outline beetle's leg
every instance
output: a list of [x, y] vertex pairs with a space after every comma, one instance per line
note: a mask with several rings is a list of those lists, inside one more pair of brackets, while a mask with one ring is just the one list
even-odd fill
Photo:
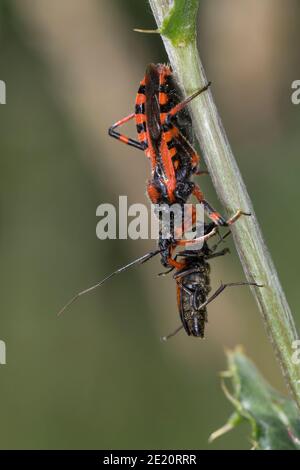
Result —
[[233, 283], [221, 284], [217, 290], [206, 300], [203, 304], [199, 305], [199, 309], [201, 309], [205, 307], [217, 297], [228, 287], [239, 286], [243, 286], [250, 285], [258, 287], [265, 287], [262, 285], [260, 285], [254, 282], [237, 282]]

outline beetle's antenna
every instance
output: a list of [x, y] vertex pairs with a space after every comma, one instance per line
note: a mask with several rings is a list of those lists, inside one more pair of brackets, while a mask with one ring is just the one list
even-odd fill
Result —
[[160, 250], [156, 250], [151, 252], [150, 252], [120, 268], [113, 272], [102, 280], [94, 285], [78, 293], [65, 304], [63, 308], [59, 311], [57, 315], [59, 316], [72, 304], [80, 297], [96, 289], [101, 286], [107, 281], [116, 275], [120, 273], [125, 271], [133, 266], [138, 264], [142, 264], [146, 262], [156, 255], [162, 251]]

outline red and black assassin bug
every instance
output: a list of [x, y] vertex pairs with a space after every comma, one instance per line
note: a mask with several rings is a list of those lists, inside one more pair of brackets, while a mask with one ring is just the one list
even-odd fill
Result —
[[[204, 338], [205, 326], [207, 320], [207, 305], [215, 299], [226, 287], [250, 285], [259, 287], [263, 287], [254, 282], [239, 282], [223, 284], [209, 297], [208, 296], [211, 289], [210, 284], [210, 266], [208, 262], [210, 259], [222, 256], [229, 252], [228, 248], [216, 252], [217, 246], [232, 232], [227, 232], [216, 245], [210, 248], [205, 240], [201, 250], [185, 250], [175, 256], [182, 258], [173, 276], [176, 281], [177, 289], [177, 301], [181, 324], [175, 331], [161, 339], [166, 340], [176, 334], [183, 328], [189, 336], [199, 337]], [[121, 273], [134, 266], [145, 263], [162, 251], [160, 249], [150, 252], [113, 272], [98, 283], [85, 290], [78, 293], [61, 309], [58, 315], [62, 314], [68, 307], [82, 296], [100, 287], [107, 281], [116, 275]], [[205, 224], [204, 232], [204, 236], [210, 233], [215, 223], [210, 224]], [[170, 239], [168, 243], [173, 243]]]
[[[144, 151], [151, 163], [151, 177], [147, 184], [148, 196], [153, 204], [185, 204], [192, 194], [202, 204], [208, 216], [216, 225], [225, 226], [231, 225], [242, 215], [251, 215], [239, 210], [229, 219], [225, 220], [204, 198], [203, 194], [198, 185], [191, 181], [192, 176], [206, 173], [199, 170], [199, 156], [190, 142], [191, 130], [191, 120], [186, 107], [189, 102], [208, 89], [210, 83], [187, 98], [182, 100], [180, 92], [172, 73], [171, 67], [163, 64], [150, 64], [146, 70], [145, 76], [140, 84], [136, 98], [135, 112], [113, 124], [109, 129], [109, 135], [128, 145]], [[116, 128], [135, 118], [137, 128], [138, 140], [133, 139], [119, 133]], [[172, 256], [174, 246], [170, 244], [170, 252], [166, 266], [178, 266]], [[183, 245], [190, 244], [190, 241], [181, 240], [178, 244]], [[197, 243], [197, 239], [192, 242]]]

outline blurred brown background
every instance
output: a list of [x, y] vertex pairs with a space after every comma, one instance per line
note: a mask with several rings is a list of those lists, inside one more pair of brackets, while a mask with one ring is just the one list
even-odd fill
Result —
[[[98, 241], [95, 234], [97, 206], [102, 202], [117, 203], [119, 194], [128, 194], [129, 203], [146, 202], [145, 183], [150, 168], [143, 154], [108, 138], [107, 127], [132, 111], [138, 84], [148, 63], [167, 61], [159, 36], [136, 34], [132, 28], [154, 28], [154, 22], [146, 0], [0, 0], [0, 78], [7, 84], [7, 104], [0, 106], [0, 138], [1, 160], [0, 187], [0, 226], [1, 294], [0, 337], [7, 344], [7, 365], [0, 367], [1, 448], [212, 448], [249, 448], [248, 427], [242, 427], [209, 446], [208, 435], [226, 421], [231, 409], [220, 389], [218, 374], [225, 366], [224, 349], [241, 343], [271, 383], [281, 390], [285, 389], [255, 303], [247, 288], [228, 290], [210, 306], [206, 341], [198, 341], [181, 334], [164, 345], [159, 340], [160, 336], [171, 331], [178, 323], [174, 280], [155, 276], [161, 269], [158, 259], [116, 278], [96, 293], [82, 299], [60, 319], [55, 313], [75, 292], [92, 284], [117, 267], [144, 253], [154, 245], [153, 241]], [[199, 16], [199, 48], [226, 129], [295, 317], [299, 326], [298, 255], [299, 147], [300, 106], [291, 105], [291, 82], [300, 78], [299, 49], [300, 4], [295, 0], [201, 0]], [[234, 247], [230, 255], [212, 262], [212, 285], [244, 279]], [[201, 178], [202, 186], [209, 200], [218, 206], [209, 178]]]

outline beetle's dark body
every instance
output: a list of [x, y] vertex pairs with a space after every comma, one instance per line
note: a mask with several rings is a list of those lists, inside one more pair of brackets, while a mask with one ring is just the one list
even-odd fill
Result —
[[[229, 250], [226, 248], [220, 251], [216, 252], [217, 244], [212, 248], [209, 247], [207, 242], [205, 242], [200, 250], [184, 250], [177, 255], [182, 258], [181, 263], [183, 267], [181, 269], [177, 269], [173, 277], [176, 281], [177, 285], [177, 301], [180, 318], [183, 326], [188, 335], [203, 338], [205, 331], [205, 325], [207, 321], [207, 302], [209, 294], [211, 290], [210, 281], [210, 266], [208, 261], [212, 258], [225, 255]], [[204, 234], [209, 233], [213, 224], [205, 224]]]
[[181, 321], [188, 335], [204, 338], [205, 324], [207, 321], [207, 306], [200, 308], [206, 301], [211, 290], [210, 283], [210, 266], [206, 260], [206, 256], [202, 253], [199, 253], [199, 255], [194, 257], [190, 255], [186, 257], [186, 268], [177, 272], [175, 276], [177, 281], [177, 302]]

